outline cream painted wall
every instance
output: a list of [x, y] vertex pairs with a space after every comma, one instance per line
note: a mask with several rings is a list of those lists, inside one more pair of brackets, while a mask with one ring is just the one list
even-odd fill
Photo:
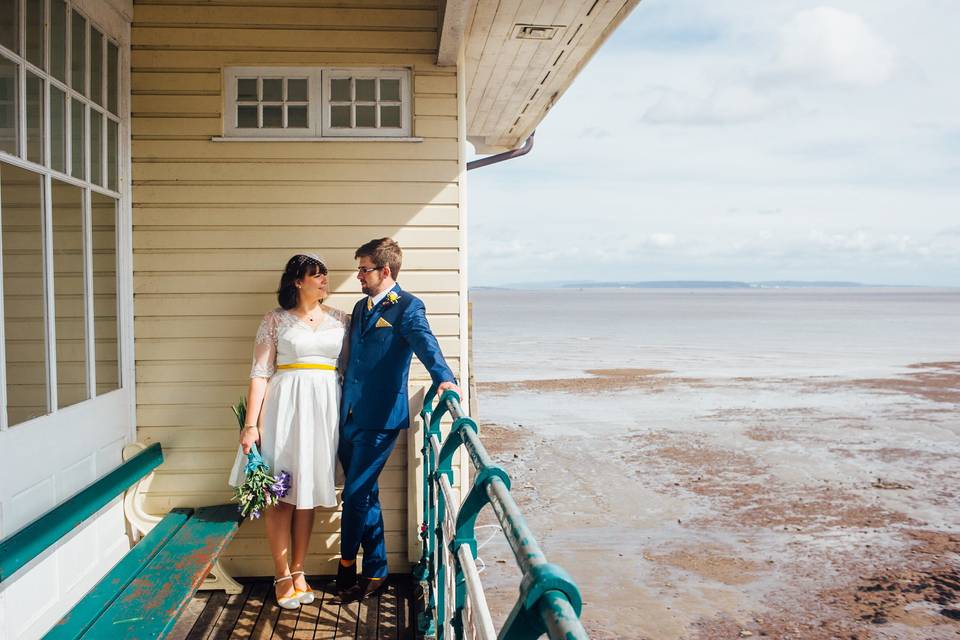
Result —
[[[360, 296], [353, 257], [354, 248], [374, 237], [393, 236], [405, 250], [400, 284], [424, 299], [432, 325], [455, 372], [460, 369], [464, 302], [460, 184], [463, 159], [459, 133], [456, 69], [435, 66], [437, 10], [435, 2], [382, 3], [359, 1], [323, 9], [262, 0], [255, 7], [196, 1], [171, 4], [136, 2], [132, 35], [132, 126], [133, 234], [138, 440], [162, 442], [167, 460], [153, 482], [146, 504], [151, 512], [226, 501], [231, 493], [225, 480], [236, 451], [237, 427], [228, 406], [245, 393], [255, 332], [262, 314], [277, 304], [273, 293], [286, 258], [305, 249], [325, 255], [331, 267], [331, 304], [347, 311]], [[402, 66], [412, 69], [414, 134], [423, 142], [221, 142], [223, 105], [221, 71], [225, 66]], [[407, 443], [402, 438], [381, 479], [391, 570], [408, 568]], [[237, 575], [269, 575], [272, 571], [260, 522], [246, 524], [226, 554], [225, 566]], [[339, 513], [319, 511], [308, 571], [331, 573], [338, 548]], [[415, 360], [412, 377], [428, 385], [426, 374]]]

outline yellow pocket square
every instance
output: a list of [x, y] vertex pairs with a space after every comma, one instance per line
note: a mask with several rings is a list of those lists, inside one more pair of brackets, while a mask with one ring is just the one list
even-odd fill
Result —
[[392, 325], [384, 319], [382, 317], [377, 320], [375, 327], [378, 328], [387, 328], [392, 327]]

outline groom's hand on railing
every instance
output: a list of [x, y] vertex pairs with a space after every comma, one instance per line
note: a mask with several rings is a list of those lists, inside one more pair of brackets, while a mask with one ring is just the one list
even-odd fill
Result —
[[441, 383], [438, 387], [438, 394], [441, 395], [448, 389], [454, 391], [461, 399], [463, 396], [462, 391], [455, 383], [451, 381]]

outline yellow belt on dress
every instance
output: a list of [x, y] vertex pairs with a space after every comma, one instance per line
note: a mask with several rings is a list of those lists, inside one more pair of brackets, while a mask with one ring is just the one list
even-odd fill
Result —
[[327, 364], [297, 363], [292, 363], [288, 364], [280, 364], [275, 367], [278, 369], [316, 369], [336, 371], [337, 369], [335, 365]]

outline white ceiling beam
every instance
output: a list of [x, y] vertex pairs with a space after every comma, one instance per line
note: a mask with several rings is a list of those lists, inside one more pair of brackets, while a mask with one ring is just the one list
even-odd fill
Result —
[[438, 66], [456, 66], [459, 52], [464, 40], [467, 27], [467, 22], [477, 0], [446, 0], [443, 11], [437, 62]]

